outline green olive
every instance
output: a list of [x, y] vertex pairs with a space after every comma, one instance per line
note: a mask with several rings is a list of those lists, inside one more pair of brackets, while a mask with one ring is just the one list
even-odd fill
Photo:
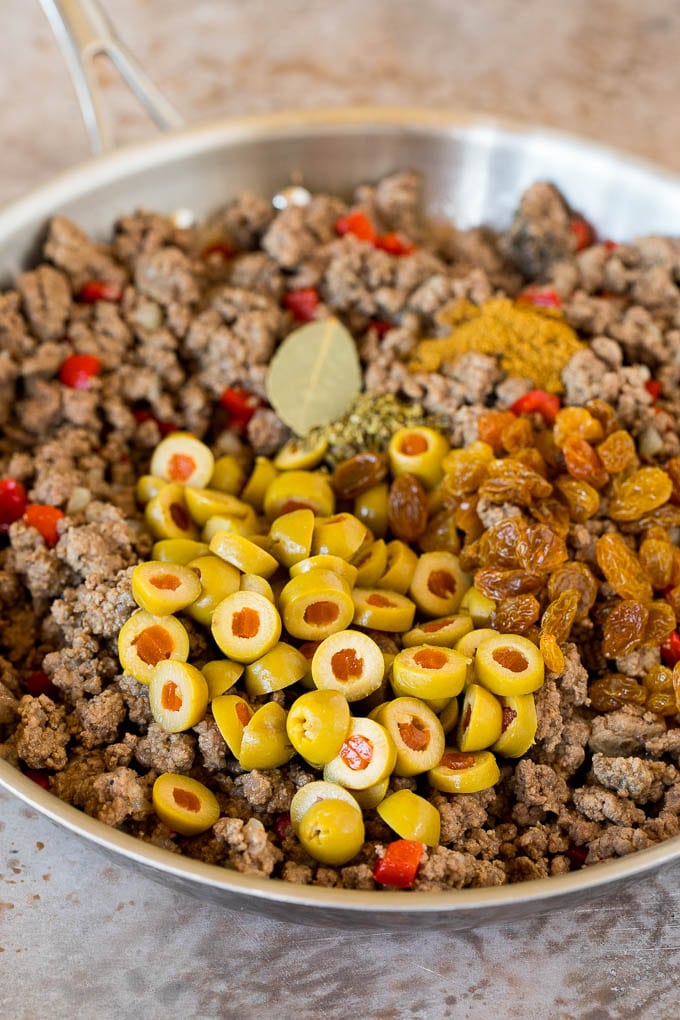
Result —
[[386, 797], [377, 807], [377, 813], [401, 838], [422, 842], [429, 846], [439, 845], [441, 820], [439, 812], [433, 804], [407, 789], [402, 789]]
[[351, 793], [340, 785], [320, 780], [307, 783], [298, 789], [291, 799], [289, 811], [292, 828], [297, 836], [302, 818], [313, 805], [323, 800], [343, 800], [356, 810], [359, 809], [355, 791]]
[[533, 694], [499, 697], [502, 709], [502, 731], [499, 737], [492, 747], [494, 752], [505, 757], [520, 757], [525, 754], [534, 742], [537, 726], [537, 718], [534, 698]]
[[307, 810], [300, 823], [298, 837], [305, 850], [317, 861], [333, 866], [339, 866], [347, 863], [359, 852], [364, 842], [364, 826], [361, 811], [342, 800], [329, 800], [318, 801]]
[[464, 752], [481, 750], [490, 747], [500, 738], [502, 730], [502, 708], [499, 699], [479, 684], [471, 684], [466, 690], [458, 724], [457, 740], [459, 749]]
[[278, 703], [273, 701], [265, 704], [255, 712], [244, 728], [239, 755], [239, 762], [245, 770], [259, 769], [264, 770], [277, 768], [287, 763], [293, 757], [294, 749], [288, 739], [286, 731], [286, 713]]
[[315, 766], [323, 766], [337, 755], [348, 732], [350, 724], [350, 714], [349, 705], [343, 695], [333, 690], [315, 690], [306, 693], [297, 698], [291, 707], [287, 720], [287, 731], [289, 739], [296, 751], [311, 764]]
[[532, 693], [542, 686], [544, 679], [544, 664], [540, 651], [530, 640], [520, 635], [506, 634], [496, 634], [481, 642], [478, 647], [474, 662], [474, 666], [478, 681], [495, 695], [512, 696]]

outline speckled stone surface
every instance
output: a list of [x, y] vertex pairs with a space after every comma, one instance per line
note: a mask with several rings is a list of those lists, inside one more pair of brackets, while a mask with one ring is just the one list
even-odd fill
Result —
[[[680, 1013], [676, 971], [680, 958], [680, 864], [643, 879], [625, 892], [533, 920], [461, 934], [358, 932], [305, 928], [237, 913], [176, 893], [108, 860], [12, 798], [0, 792], [0, 1016], [5, 1020], [144, 1018], [266, 1018], [428, 1018], [556, 1018], [676, 1020]], [[107, 0], [122, 35], [188, 121], [273, 109], [372, 102], [478, 110], [576, 131], [628, 149], [680, 171], [677, 125], [677, 54], [680, 47], [680, 7], [671, 0], [479, 0], [466, 4], [452, 0], [347, 0], [337, 4], [309, 0]], [[87, 143], [68, 76], [36, 1], [3, 0], [0, 45], [0, 202], [11, 199], [87, 155]], [[106, 70], [103, 80], [119, 139], [143, 138], [150, 128], [114, 75]]]

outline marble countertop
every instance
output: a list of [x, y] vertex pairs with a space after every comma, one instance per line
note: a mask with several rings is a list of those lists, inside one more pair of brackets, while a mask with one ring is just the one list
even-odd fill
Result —
[[[680, 959], [680, 863], [598, 901], [527, 921], [450, 934], [418, 930], [410, 934], [305, 928], [227, 910], [170, 890], [110, 860], [7, 795], [0, 792], [0, 1015], [8, 1020], [51, 1018], [192, 1018], [294, 1016], [300, 1020], [370, 1018], [582, 1018], [602, 1020], [652, 1016], [662, 1020], [680, 1016], [675, 967]], [[104, 4], [134, 52], [188, 121], [274, 109], [373, 102], [475, 110], [565, 128], [633, 151], [678, 170], [676, 73], [680, 34], [680, 10], [674, 0], [479, 0], [471, 5], [442, 0], [347, 0], [335, 5], [312, 0], [109, 0]], [[4, 0], [1, 40], [0, 202], [9, 200], [87, 156], [87, 141], [67, 73], [36, 0]], [[142, 138], [152, 130], [110, 68], [101, 75], [118, 139]]]

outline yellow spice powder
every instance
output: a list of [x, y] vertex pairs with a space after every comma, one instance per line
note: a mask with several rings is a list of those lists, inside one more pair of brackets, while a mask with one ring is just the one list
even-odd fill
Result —
[[464, 353], [475, 352], [498, 356], [501, 369], [509, 375], [532, 378], [537, 388], [554, 393], [562, 393], [561, 373], [572, 355], [586, 346], [565, 321], [559, 311], [501, 297], [491, 299], [478, 306], [464, 299], [458, 299], [441, 311], [439, 321], [452, 327], [448, 336], [420, 341], [408, 366], [411, 372], [435, 372]]

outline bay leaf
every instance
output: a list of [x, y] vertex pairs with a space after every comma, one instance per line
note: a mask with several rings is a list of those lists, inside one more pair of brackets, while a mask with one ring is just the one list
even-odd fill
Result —
[[267, 395], [270, 403], [280, 418], [300, 437], [306, 434], [314, 427], [326, 425], [345, 414], [361, 389], [362, 375], [355, 343], [350, 333], [335, 317], [304, 325], [287, 336], [275, 353], [271, 361], [266, 381]]

